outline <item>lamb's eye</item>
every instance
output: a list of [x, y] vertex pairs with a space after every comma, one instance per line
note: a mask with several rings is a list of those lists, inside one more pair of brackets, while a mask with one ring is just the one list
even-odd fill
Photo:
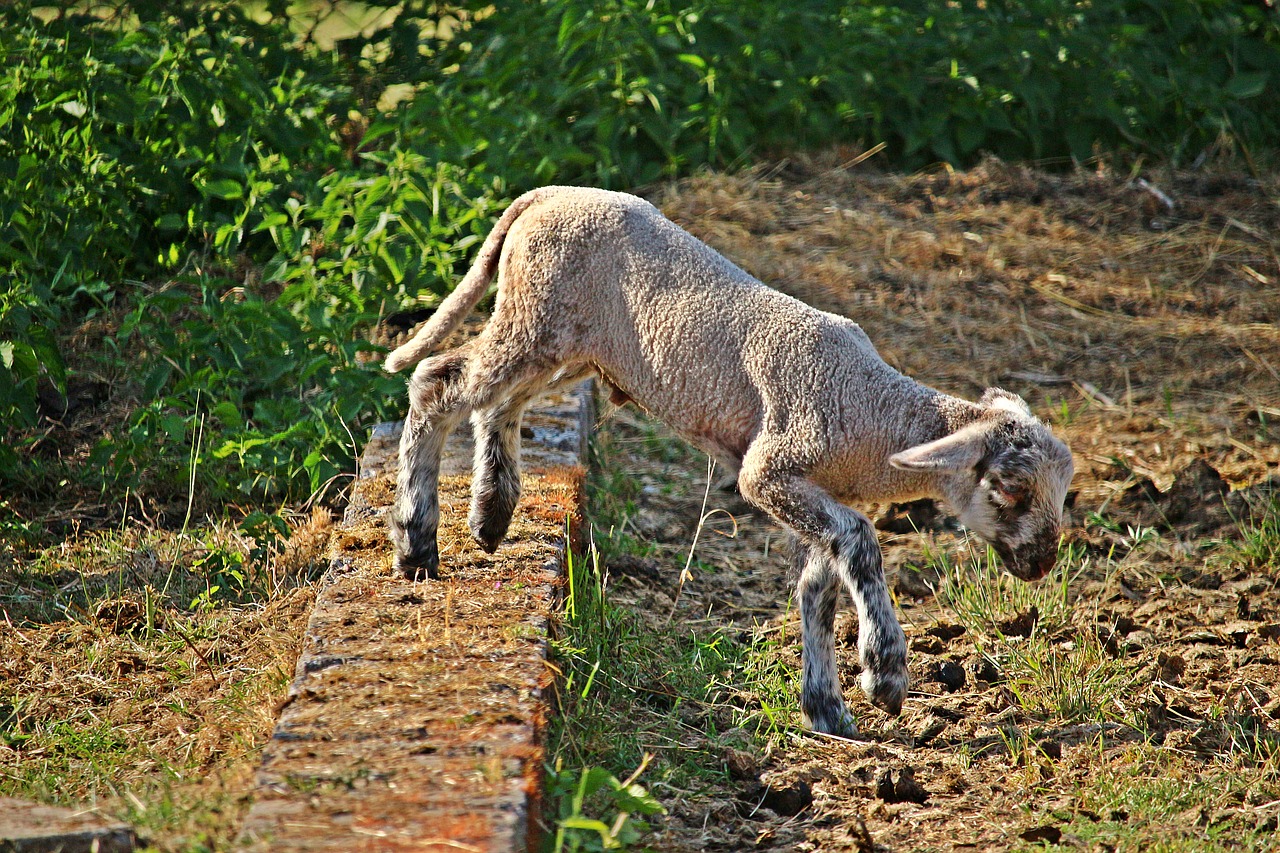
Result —
[[1027, 488], [1020, 485], [1001, 482], [995, 482], [992, 487], [994, 496], [998, 502], [1006, 506], [1014, 506], [1023, 502], [1027, 495]]

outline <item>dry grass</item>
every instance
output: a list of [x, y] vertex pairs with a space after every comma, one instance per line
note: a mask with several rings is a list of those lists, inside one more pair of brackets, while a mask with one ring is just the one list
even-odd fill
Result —
[[[223, 525], [186, 534], [131, 527], [81, 536], [36, 554], [0, 573], [0, 606], [7, 629], [0, 631], [0, 791], [9, 795], [85, 805], [128, 821], [161, 850], [213, 849], [224, 846], [234, 834], [261, 750], [274, 722], [276, 707], [288, 684], [313, 595], [310, 586], [325, 561], [330, 520], [324, 511], [299, 521], [284, 547], [263, 553], [252, 540]], [[245, 580], [241, 590], [211, 589], [215, 582], [235, 584], [234, 570]]]

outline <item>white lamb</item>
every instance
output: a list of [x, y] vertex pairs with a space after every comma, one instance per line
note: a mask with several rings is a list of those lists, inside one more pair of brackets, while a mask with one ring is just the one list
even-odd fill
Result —
[[[1054, 566], [1073, 461], [1069, 451], [1015, 394], [992, 388], [975, 404], [923, 386], [886, 365], [858, 324], [774, 291], [665, 218], [653, 205], [632, 195], [583, 188], [547, 187], [520, 196], [501, 217], [470, 272], [413, 339], [386, 358], [391, 372], [420, 362], [410, 381], [410, 412], [403, 432], [397, 502], [390, 520], [398, 568], [413, 579], [435, 575], [437, 567], [438, 473], [443, 441], [460, 419], [471, 413], [476, 441], [470, 526], [481, 547], [492, 552], [504, 538], [520, 493], [519, 426], [524, 406], [540, 391], [596, 374], [612, 389], [615, 402], [634, 401], [692, 443], [737, 470], [741, 495], [794, 534], [798, 561], [803, 661], [801, 707], [810, 728], [839, 735], [855, 732], [836, 674], [833, 625], [840, 581], [849, 589], [858, 613], [862, 687], [873, 703], [896, 715], [908, 687], [905, 639], [887, 592], [875, 530], [867, 517], [845, 503], [931, 497], [945, 502], [964, 525], [992, 544], [1012, 575], [1037, 579]], [[465, 318], [482, 296], [497, 270], [501, 282], [493, 315], [477, 338], [422, 361]]]

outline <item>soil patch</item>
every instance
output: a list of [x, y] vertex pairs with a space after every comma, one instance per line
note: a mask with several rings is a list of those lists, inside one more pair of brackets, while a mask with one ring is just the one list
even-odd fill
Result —
[[[903, 177], [843, 171], [828, 161], [800, 160], [735, 176], [701, 176], [653, 194], [668, 215], [770, 285], [861, 323], [888, 362], [930, 385], [972, 399], [993, 384], [1018, 392], [1071, 445], [1076, 460], [1066, 574], [1032, 589], [992, 573], [975, 581], [971, 546], [932, 505], [871, 507], [911, 648], [913, 691], [900, 718], [885, 717], [857, 693], [853, 615], [841, 614], [841, 674], [865, 740], [849, 742], [788, 730], [747, 751], [722, 733], [733, 721], [712, 711], [700, 749], [724, 755], [724, 782], [699, 792], [673, 792], [650, 843], [662, 850], [1004, 849], [1052, 844], [1138, 850], [1159, 839], [1178, 846], [1229, 843], [1263, 849], [1280, 809], [1277, 755], [1280, 565], [1258, 526], [1274, 525], [1280, 445], [1280, 242], [1280, 181], [1202, 174], [1149, 176], [1176, 204], [1171, 210], [1141, 186], [1101, 168], [1055, 176], [991, 161], [973, 170]], [[776, 662], [798, 676], [798, 642], [783, 535], [730, 490], [711, 489], [705, 509], [718, 508], [697, 539], [697, 571], [680, 580], [707, 489], [706, 461], [628, 408], [604, 416], [605, 461], [640, 486], [622, 525], [646, 550], [609, 558], [612, 596], [662, 625], [672, 610], [695, 630], [781, 635]]]

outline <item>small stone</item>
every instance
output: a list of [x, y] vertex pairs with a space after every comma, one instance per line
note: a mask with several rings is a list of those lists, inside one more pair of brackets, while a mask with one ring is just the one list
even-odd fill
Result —
[[751, 753], [744, 750], [730, 748], [725, 751], [724, 757], [726, 769], [732, 778], [739, 781], [753, 781], [759, 778], [759, 767], [756, 757]]
[[812, 788], [808, 782], [802, 779], [798, 779], [788, 783], [772, 782], [767, 785], [763, 793], [762, 805], [783, 816], [792, 817], [800, 813], [813, 802]]
[[934, 674], [935, 680], [942, 684], [946, 692], [956, 692], [964, 688], [966, 681], [966, 674], [963, 667], [952, 661], [944, 660], [939, 663]]

